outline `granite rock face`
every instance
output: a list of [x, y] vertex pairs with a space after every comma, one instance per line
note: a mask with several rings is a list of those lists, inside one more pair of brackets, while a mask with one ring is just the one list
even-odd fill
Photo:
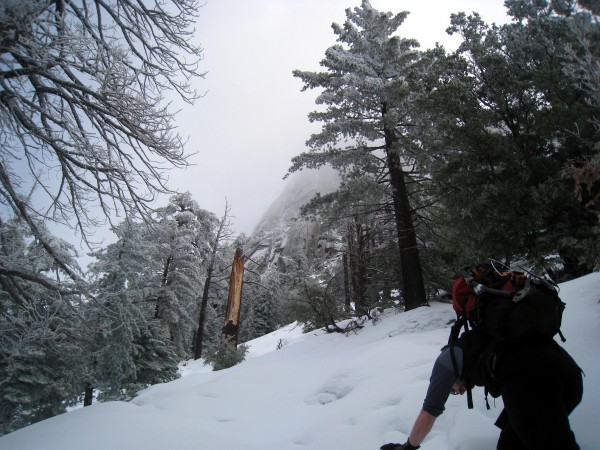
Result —
[[339, 177], [334, 169], [327, 168], [316, 170], [306, 170], [296, 173], [289, 178], [282, 193], [270, 206], [255, 229], [246, 245], [245, 252], [257, 272], [262, 273], [268, 269], [275, 269], [280, 272], [285, 273], [290, 269], [298, 266], [307, 254], [320, 255], [325, 257], [335, 252], [337, 244], [335, 237], [321, 233], [320, 228], [317, 223], [300, 217], [300, 208], [305, 204], [317, 193], [324, 195], [337, 189], [339, 182]]

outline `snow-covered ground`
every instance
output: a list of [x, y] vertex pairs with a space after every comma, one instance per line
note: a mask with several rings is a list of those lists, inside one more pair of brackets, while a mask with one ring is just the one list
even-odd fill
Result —
[[[387, 312], [379, 322], [347, 336], [319, 331], [303, 335], [299, 327], [289, 326], [250, 342], [250, 351], [246, 361], [230, 369], [214, 373], [200, 362], [191, 362], [182, 368], [182, 379], [146, 389], [131, 402], [110, 402], [76, 410], [31, 426], [0, 438], [0, 449], [5, 450], [166, 450], [251, 450], [374, 450], [386, 442], [404, 442], [421, 405], [434, 359], [447, 340], [449, 323], [454, 316], [450, 305], [434, 303], [430, 308], [421, 308], [405, 313]], [[597, 352], [600, 339], [600, 274], [596, 273], [561, 285], [561, 297], [567, 304], [562, 328], [567, 340], [565, 346], [586, 373], [584, 399], [570, 418], [582, 450], [600, 449], [600, 359]], [[447, 408], [422, 446], [423, 450], [495, 450], [498, 431], [492, 424], [502, 408], [501, 400], [496, 400], [490, 411], [486, 410], [482, 390], [474, 390], [475, 409], [468, 410], [464, 396], [450, 396]]]

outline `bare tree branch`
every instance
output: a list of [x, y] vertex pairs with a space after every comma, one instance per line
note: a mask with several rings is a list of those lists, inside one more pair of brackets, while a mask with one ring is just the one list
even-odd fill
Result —
[[[158, 194], [172, 192], [167, 185], [166, 170], [175, 167], [186, 167], [188, 163], [183, 140], [175, 131], [174, 116], [166, 97], [171, 92], [190, 104], [202, 96], [193, 88], [193, 79], [205, 75], [197, 71], [203, 50], [194, 43], [193, 36], [199, 5], [197, 0], [142, 1], [138, 0], [5, 0], [0, 6], [0, 204], [25, 221], [33, 234], [65, 273], [78, 282], [82, 281], [76, 271], [59, 256], [35, 225], [47, 221], [65, 224], [74, 228], [88, 245], [90, 233], [101, 220], [113, 220], [117, 215], [148, 217]], [[34, 195], [25, 198], [22, 193], [35, 187]]]

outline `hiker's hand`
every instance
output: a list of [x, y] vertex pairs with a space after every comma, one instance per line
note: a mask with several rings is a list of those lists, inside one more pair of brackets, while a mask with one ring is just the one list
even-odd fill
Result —
[[419, 446], [415, 447], [411, 445], [409, 441], [408, 440], [405, 444], [401, 444], [393, 443], [386, 444], [380, 447], [381, 450], [415, 450], [421, 447]]
[[455, 395], [462, 395], [465, 393], [466, 389], [467, 388], [463, 385], [459, 383], [455, 383], [452, 387], [452, 394]]

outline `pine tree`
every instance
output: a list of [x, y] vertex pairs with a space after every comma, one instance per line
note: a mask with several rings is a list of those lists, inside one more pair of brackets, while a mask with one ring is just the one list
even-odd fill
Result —
[[210, 260], [210, 246], [214, 241], [214, 234], [218, 221], [214, 214], [201, 209], [188, 193], [173, 196], [168, 206], [159, 210], [158, 215], [156, 257], [162, 259], [161, 277], [156, 295], [157, 299], [155, 317], [166, 325], [179, 357], [184, 358], [191, 356], [193, 337], [196, 331], [204, 279]]
[[140, 389], [152, 384], [171, 380], [177, 377], [177, 362], [189, 358], [195, 331], [194, 317], [198, 317], [203, 281], [217, 222], [213, 214], [199, 208], [196, 202], [187, 193], [173, 196], [167, 206], [158, 209], [155, 223], [137, 223], [125, 222], [115, 229], [118, 241], [95, 255], [98, 262], [90, 267], [96, 278], [95, 288], [98, 303], [89, 307], [89, 314], [99, 326], [96, 338], [97, 349], [90, 363], [93, 375], [89, 383], [101, 391], [103, 398], [129, 398]]
[[[373, 177], [366, 175], [344, 180], [336, 192], [325, 195], [318, 195], [302, 208], [302, 216], [319, 223], [321, 236], [331, 236], [333, 241], [329, 244], [331, 252], [324, 256], [323, 264], [327, 264], [330, 270], [336, 268], [341, 272], [337, 274], [343, 281], [344, 312], [353, 311], [359, 317], [365, 315], [371, 318], [373, 309], [389, 305], [392, 298], [391, 292], [398, 289], [397, 281], [401, 273], [392, 205], [387, 194], [386, 186], [377, 182]], [[332, 265], [334, 256], [341, 260]], [[401, 300], [397, 305], [404, 308], [404, 304]]]
[[223, 263], [221, 256], [224, 245], [231, 236], [229, 215], [230, 211], [228, 203], [226, 203], [225, 210], [216, 228], [213, 239], [209, 243], [210, 249], [205, 266], [206, 271], [198, 315], [198, 323], [195, 335], [193, 350], [193, 355], [194, 359], [199, 359], [202, 355], [204, 339], [206, 334], [206, 328], [210, 313], [209, 308], [209, 301], [211, 297], [215, 298], [213, 292], [217, 283], [213, 276], [218, 273], [219, 263]]
[[101, 391], [100, 399], [128, 399], [140, 389], [152, 384], [176, 379], [177, 359], [174, 348], [164, 325], [155, 317], [156, 295], [161, 260], [156, 258], [151, 230], [144, 224], [125, 222], [113, 229], [119, 240], [94, 255], [98, 261], [91, 266], [90, 271], [96, 279], [94, 286], [97, 300], [88, 306], [87, 313], [90, 321], [97, 324], [95, 340], [96, 349], [89, 359], [90, 373], [88, 384]]
[[[436, 162], [435, 179], [443, 196], [442, 234], [450, 245], [458, 249], [458, 259], [495, 257], [508, 262], [524, 258], [535, 263], [557, 252], [569, 277], [589, 270], [580, 258], [583, 249], [594, 235], [595, 220], [578, 205], [563, 171], [567, 161], [589, 154], [589, 146], [569, 129], [573, 127], [588, 135], [593, 131], [589, 120], [591, 110], [583, 101], [582, 92], [564, 80], [566, 50], [573, 41], [564, 20], [526, 1], [510, 2], [516, 21], [499, 27], [486, 25], [478, 15], [453, 14], [450, 32], [460, 34], [464, 41], [455, 53], [438, 60], [438, 82], [429, 99], [435, 122], [435, 136], [429, 147]], [[526, 21], [519, 15], [525, 10], [532, 14], [530, 7], [536, 12]]]
[[[0, 223], [0, 264], [3, 269], [0, 282], [0, 435], [66, 411], [66, 407], [75, 402], [79, 394], [83, 392], [86, 367], [82, 362], [87, 354], [89, 341], [88, 324], [84, 322], [79, 295], [69, 278], [46, 252], [39, 241], [32, 236], [30, 230], [17, 219]], [[37, 229], [43, 234], [45, 242], [52, 242], [53, 246], [72, 267], [77, 267], [72, 246], [50, 234], [43, 224], [37, 224]]]
[[280, 324], [281, 316], [280, 312], [281, 284], [281, 279], [283, 275], [273, 268], [269, 268], [260, 275], [246, 270], [246, 279], [244, 283], [244, 302], [242, 312], [242, 319], [240, 334], [242, 342], [245, 342], [267, 334], [277, 329]]
[[414, 145], [409, 136], [412, 119], [410, 105], [412, 99], [408, 81], [412, 65], [419, 59], [418, 42], [393, 35], [409, 13], [381, 13], [372, 8], [368, 0], [363, 0], [361, 7], [346, 10], [347, 21], [342, 25], [331, 25], [340, 43], [329, 48], [322, 63], [327, 72], [313, 72], [293, 71], [304, 83], [304, 89], [324, 88], [315, 102], [326, 106], [326, 110], [311, 113], [308, 119], [324, 123], [321, 132], [312, 136], [307, 143], [312, 151], [295, 157], [291, 172], [306, 167], [319, 167], [327, 163], [351, 177], [357, 172], [371, 174], [374, 178], [383, 171], [385, 181], [389, 183], [395, 220], [402, 277], [402, 292], [407, 310], [426, 303], [425, 292], [413, 215], [410, 203], [409, 166], [415, 167], [413, 155]]

